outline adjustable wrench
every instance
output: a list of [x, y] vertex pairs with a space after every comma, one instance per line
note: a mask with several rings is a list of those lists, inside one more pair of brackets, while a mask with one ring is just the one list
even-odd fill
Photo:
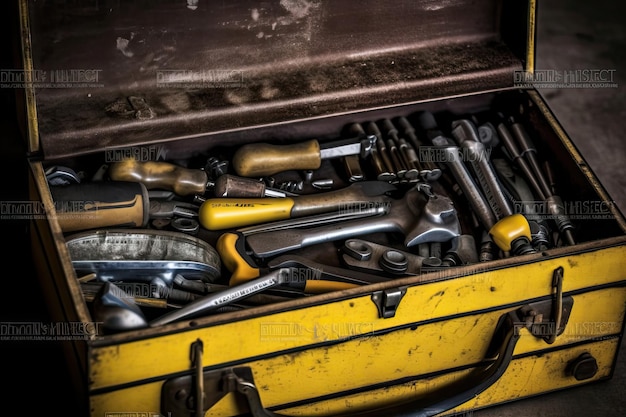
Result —
[[458, 148], [451, 139], [443, 136], [443, 132], [439, 130], [433, 114], [429, 112], [422, 112], [419, 117], [418, 122], [421, 128], [425, 131], [427, 136], [435, 147], [436, 154], [450, 170], [467, 200], [474, 213], [483, 227], [488, 230], [495, 224], [497, 220], [486, 199], [474, 180], [463, 160]]
[[260, 276], [260, 270], [246, 246], [246, 239], [249, 235], [267, 233], [273, 231], [319, 226], [329, 224], [336, 224], [350, 220], [382, 215], [387, 212], [388, 207], [381, 205], [347, 213], [338, 212], [328, 213], [261, 224], [239, 229], [233, 232], [224, 233], [219, 237], [216, 248], [225, 266], [231, 273], [230, 284]]
[[286, 230], [252, 235], [247, 238], [247, 245], [258, 258], [266, 258], [289, 251], [320, 243], [328, 242], [376, 232], [394, 232], [404, 234], [404, 245], [408, 247], [425, 242], [445, 242], [460, 234], [460, 224], [451, 200], [447, 197], [442, 195], [433, 195], [429, 197], [420, 189], [426, 185], [422, 183], [410, 188], [401, 199], [393, 200], [388, 198], [389, 210], [385, 215], [358, 220], [348, 221], [338, 225], [316, 227], [304, 230]]

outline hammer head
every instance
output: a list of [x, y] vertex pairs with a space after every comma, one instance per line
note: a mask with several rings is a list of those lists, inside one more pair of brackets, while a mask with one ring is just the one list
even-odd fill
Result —
[[432, 194], [428, 196], [415, 187], [408, 191], [405, 196], [405, 203], [410, 212], [412, 219], [405, 228], [405, 246], [409, 247], [417, 245], [421, 243], [436, 242], [446, 242], [455, 237], [461, 235], [461, 227], [452, 200], [445, 196], [437, 194]]

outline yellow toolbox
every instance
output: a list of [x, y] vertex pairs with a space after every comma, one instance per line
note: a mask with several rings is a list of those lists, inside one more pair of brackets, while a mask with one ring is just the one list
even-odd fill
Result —
[[195, 0], [31, 2], [19, 1], [25, 135], [28, 139], [31, 199], [45, 208], [45, 216], [34, 216], [30, 227], [36, 268], [56, 324], [53, 330], [63, 341], [83, 411], [90, 416], [162, 415], [167, 416], [425, 416], [461, 413], [611, 378], [623, 332], [626, 301], [625, 220], [535, 88], [534, 47], [536, 2], [490, 0], [363, 2], [305, 0], [205, 2]]

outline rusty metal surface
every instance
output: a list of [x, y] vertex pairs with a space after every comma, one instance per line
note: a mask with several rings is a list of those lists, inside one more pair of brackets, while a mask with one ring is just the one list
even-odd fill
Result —
[[[349, 112], [510, 87], [512, 70], [521, 69], [521, 61], [500, 36], [501, 13], [499, 2], [493, 0], [432, 2], [333, 2], [281, 0], [264, 2], [198, 3], [195, 9], [180, 2], [109, 1], [97, 3], [89, 1], [32, 3], [31, 16], [34, 67], [46, 72], [48, 86], [37, 89], [37, 103], [42, 149], [47, 158], [88, 152], [96, 148], [127, 146]], [[68, 86], [56, 88], [67, 80]]]

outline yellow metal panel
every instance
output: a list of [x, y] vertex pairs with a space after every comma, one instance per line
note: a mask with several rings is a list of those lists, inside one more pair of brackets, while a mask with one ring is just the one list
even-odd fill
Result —
[[119, 390], [102, 395], [92, 396], [90, 399], [90, 412], [92, 416], [103, 417], [156, 417], [160, 415], [161, 383], [151, 383], [140, 386]]
[[[513, 360], [506, 372], [495, 384], [473, 399], [444, 414], [453, 414], [494, 405], [508, 401], [561, 389], [606, 378], [610, 375], [614, 356], [618, 348], [619, 339], [611, 339], [539, 355], [526, 357]], [[425, 397], [430, 393], [466, 376], [469, 369], [371, 391], [293, 408], [281, 410], [282, 414], [295, 416], [304, 415], [329, 416], [348, 412], [356, 412]], [[154, 412], [160, 409], [160, 383], [151, 383], [142, 386], [130, 388], [92, 397], [91, 402], [92, 415], [115, 417], [115, 413], [130, 412]], [[591, 380], [579, 381], [565, 373], [568, 363], [584, 352], [592, 353], [598, 364], [598, 372]], [[242, 411], [235, 403], [233, 396], [228, 396], [206, 413], [206, 416], [229, 416], [236, 415]], [[260, 387], [263, 404], [268, 407], [266, 399], [268, 391]], [[304, 382], [293, 385], [290, 389], [297, 390]]]
[[[484, 359], [487, 346], [492, 337], [498, 318], [511, 308], [467, 316], [394, 331], [383, 336], [374, 336], [352, 340], [337, 344], [250, 362], [244, 365], [251, 367], [264, 404], [269, 407], [309, 398], [313, 398], [350, 389], [367, 387], [374, 384], [405, 378], [413, 379], [430, 373], [478, 363]], [[624, 313], [624, 301], [626, 297], [626, 288], [610, 288], [576, 296], [572, 313], [565, 332], [552, 346], [524, 331], [515, 350], [516, 355], [562, 346], [580, 340], [601, 340], [606, 336], [619, 333]], [[109, 398], [127, 398], [121, 405], [127, 406], [133, 405], [135, 409], [153, 407], [143, 395], [138, 395], [132, 390], [122, 390], [127, 392], [128, 396], [120, 396], [120, 392], [93, 396], [109, 406], [113, 404]], [[213, 408], [210, 415], [233, 415], [238, 411], [234, 398], [225, 398]], [[375, 404], [374, 398], [384, 398], [386, 391], [381, 391], [373, 396], [366, 395], [367, 400], [353, 397], [348, 401]], [[415, 386], [423, 383], [412, 383], [403, 388], [389, 388], [392, 392], [399, 390], [407, 395], [415, 391]], [[205, 344], [204, 365], [210, 362], [214, 352]], [[335, 327], [322, 330], [328, 332], [342, 332], [346, 330]], [[138, 357], [138, 361], [149, 363], [151, 359]], [[134, 397], [141, 398], [141, 402], [133, 403]], [[187, 357], [187, 369], [191, 368]]]
[[[619, 339], [613, 339], [562, 351], [547, 353], [540, 356], [533, 356], [512, 362], [504, 376], [488, 389], [474, 399], [451, 411], [457, 411], [474, 409], [522, 398], [526, 396], [541, 394], [591, 381], [610, 377], [614, 359], [619, 346]], [[565, 370], [569, 362], [577, 358], [585, 352], [591, 353], [598, 363], [598, 373], [590, 380], [578, 381], [572, 376], [567, 375]]]
[[[270, 406], [305, 398], [310, 398], [407, 377], [411, 377], [478, 363], [484, 359], [486, 349], [492, 337], [499, 317], [509, 310], [488, 312], [396, 331], [382, 336], [353, 340], [340, 344], [256, 362], [249, 364], [255, 372], [255, 381], [261, 391], [264, 402]], [[569, 342], [594, 339], [617, 333], [621, 330], [621, 322], [614, 322], [623, 318], [626, 288], [601, 290], [575, 299], [574, 315], [568, 325], [576, 330], [564, 333], [565, 338], [558, 337], [554, 344], [550, 345], [523, 330], [514, 354], [522, 354], [565, 345]], [[595, 305], [607, 303], [606, 308], [596, 309]], [[587, 334], [578, 334], [585, 326]], [[586, 326], [597, 323], [607, 324], [599, 326]]]
[[[556, 351], [536, 356], [531, 356], [513, 360], [500, 380], [474, 399], [446, 413], [448, 415], [490, 406], [509, 401], [578, 385], [605, 378], [610, 375], [614, 356], [619, 343], [619, 339], [612, 339], [570, 349]], [[367, 392], [365, 395], [357, 394], [298, 407], [281, 410], [283, 414], [295, 416], [305, 415], [327, 416], [350, 412], [354, 413], [376, 407], [382, 407], [424, 397], [445, 386], [466, 376], [469, 370], [464, 370]], [[160, 383], [153, 383], [116, 391], [92, 397], [91, 402], [92, 415], [112, 417], [120, 416], [124, 413], [150, 413], [159, 414], [160, 404], [151, 399], [160, 397]], [[568, 364], [584, 352], [591, 353], [598, 363], [598, 373], [590, 380], [578, 381], [564, 372]], [[242, 412], [241, 404], [237, 405], [233, 396], [228, 396], [207, 412], [205, 416], [232, 416]], [[261, 390], [261, 398], [266, 407], [265, 395], [266, 391]]]
[[[552, 271], [560, 265], [564, 268], [564, 292], [620, 281], [624, 276], [624, 247], [615, 247], [563, 258], [547, 260], [503, 270], [493, 270], [444, 281], [409, 287], [394, 318], [379, 319], [377, 309], [369, 295], [250, 319], [115, 345], [92, 348], [90, 372], [91, 390], [178, 372], [189, 369], [189, 345], [198, 338], [204, 341], [206, 356], [205, 366], [217, 365], [260, 355], [266, 355], [285, 350], [382, 330], [396, 326], [455, 315], [520, 302], [527, 299], [545, 296], [551, 293]], [[285, 330], [290, 337], [282, 337]], [[277, 331], [280, 337], [275, 337]]]
[[[619, 341], [615, 339], [576, 348], [549, 353], [538, 356], [532, 356], [514, 360], [500, 380], [472, 400], [442, 415], [451, 415], [501, 403], [589, 382], [608, 377], [611, 371], [613, 360]], [[381, 405], [377, 401], [383, 400], [385, 405], [395, 404], [426, 396], [432, 392], [464, 377], [469, 371], [462, 371], [374, 391], [365, 395], [360, 394], [279, 411], [291, 416], [308, 415], [330, 416], [348, 412], [355, 413]], [[591, 380], [579, 381], [565, 374], [564, 370], [568, 362], [585, 352], [591, 353], [597, 359], [599, 370]], [[227, 415], [229, 414], [217, 414], [208, 414], [210, 416]]]
[[[556, 341], [552, 346], [560, 346], [587, 340], [593, 340], [600, 339], [608, 335], [620, 334], [626, 310], [626, 288], [620, 288], [612, 288], [576, 295], [574, 299], [574, 305], [566, 327], [561, 335], [557, 337]], [[541, 340], [526, 333], [520, 338], [517, 348], [518, 352], [530, 352], [546, 348], [546, 344]]]

